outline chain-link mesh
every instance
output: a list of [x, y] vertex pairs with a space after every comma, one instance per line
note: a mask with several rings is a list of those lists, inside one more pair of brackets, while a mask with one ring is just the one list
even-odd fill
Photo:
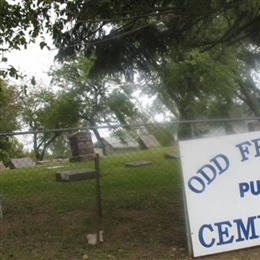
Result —
[[[188, 258], [186, 247], [184, 214], [182, 205], [181, 178], [178, 163], [178, 148], [177, 141], [178, 137], [183, 139], [198, 138], [257, 130], [259, 126], [258, 120], [231, 120], [195, 121], [177, 122], [173, 124], [157, 124], [126, 126], [110, 126], [91, 129], [80, 129], [81, 133], [86, 131], [86, 135], [90, 133], [93, 147], [80, 139], [74, 141], [70, 138], [78, 129], [69, 129], [50, 131], [37, 131], [14, 133], [1, 133], [0, 142], [13, 145], [13, 150], [9, 150], [9, 155], [1, 146], [1, 153], [3, 162], [0, 173], [0, 237], [0, 259], [79, 259], [83, 257], [91, 259], [165, 259], [169, 258], [180, 259]], [[99, 162], [103, 219], [98, 228], [104, 232], [104, 242], [96, 246], [89, 245], [89, 234], [95, 234], [97, 222], [96, 205], [96, 183], [95, 178], [73, 181], [57, 181], [56, 174], [83, 169], [95, 169], [95, 163], [92, 157], [86, 155], [90, 148], [91, 154], [99, 154]], [[73, 152], [75, 141], [80, 149]]]

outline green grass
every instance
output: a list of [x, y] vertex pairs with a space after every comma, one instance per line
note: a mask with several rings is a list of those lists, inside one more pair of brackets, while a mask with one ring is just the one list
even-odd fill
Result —
[[[102, 226], [104, 233], [105, 242], [97, 246], [88, 246], [85, 234], [95, 231], [95, 181], [91, 180], [71, 183], [59, 183], [55, 181], [55, 169], [49, 170], [43, 166], [39, 166], [32, 168], [6, 171], [0, 174], [0, 191], [4, 208], [4, 220], [0, 222], [0, 259], [81, 259], [84, 254], [88, 255], [89, 259], [165, 259], [172, 258], [175, 254], [183, 259], [186, 253], [182, 252], [185, 245], [185, 234], [181, 195], [180, 175], [178, 170], [176, 160], [164, 159], [164, 153], [174, 148], [158, 148], [152, 150], [112, 155], [101, 159], [101, 183], [103, 212], [104, 216]], [[139, 168], [127, 168], [123, 165], [127, 162], [141, 159], [153, 161], [152, 165]], [[64, 165], [64, 169], [91, 167], [92, 162], [86, 163], [68, 163]]]

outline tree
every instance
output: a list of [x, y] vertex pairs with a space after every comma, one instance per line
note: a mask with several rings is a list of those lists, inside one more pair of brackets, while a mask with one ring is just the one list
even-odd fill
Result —
[[[18, 118], [19, 107], [16, 101], [15, 97], [15, 93], [13, 89], [9, 86], [2, 80], [0, 80], [0, 112], [1, 110], [0, 117], [0, 132], [10, 132], [17, 129], [19, 127], [17, 118]], [[8, 163], [10, 158], [14, 156], [19, 156], [22, 152], [22, 147], [15, 137], [10, 137], [6, 135], [0, 137], [0, 160]]]
[[[105, 78], [101, 80], [100, 78], [92, 79], [88, 76], [94, 60], [78, 57], [76, 60], [64, 63], [62, 67], [52, 71], [53, 83], [58, 84], [69, 95], [74, 99], [78, 107], [78, 116], [83, 122], [84, 126], [91, 127], [98, 141], [102, 146], [103, 150], [105, 151], [102, 139], [97, 128], [98, 125], [104, 123], [110, 124], [112, 122], [119, 122], [123, 124], [127, 124], [129, 119], [137, 115], [137, 110], [129, 98], [120, 88], [116, 87], [116, 82], [111, 83], [111, 79]], [[113, 92], [108, 90], [113, 87]]]
[[[260, 4], [258, 0], [247, 0], [243, 1], [231, 0], [187, 0], [183, 1], [177, 0], [169, 1], [165, 0], [141, 1], [132, 1], [128, 0], [118, 1], [111, 0], [97, 1], [93, 0], [87, 1], [83, 0], [71, 1], [36, 1], [30, 0], [19, 3], [3, 0], [0, 4], [1, 13], [0, 20], [0, 42], [4, 50], [25, 46], [44, 31], [50, 32], [54, 38], [54, 43], [59, 50], [59, 57], [62, 58], [73, 55], [79, 51], [83, 51], [89, 58], [94, 52], [97, 58], [92, 70], [93, 74], [99, 72], [111, 73], [117, 71], [125, 71], [133, 66], [146, 70], [157, 67], [164, 53], [168, 51], [172, 46], [184, 45], [190, 47], [201, 47], [208, 49], [222, 43], [231, 43], [247, 39], [254, 43], [259, 45], [259, 26]], [[46, 44], [43, 39], [40, 45], [44, 48]]]
[[[33, 136], [33, 148], [36, 160], [42, 160], [47, 150], [54, 141], [61, 135], [61, 131], [55, 131], [55, 129], [59, 129], [63, 128], [76, 126], [78, 123], [78, 117], [77, 104], [74, 100], [69, 94], [65, 93], [59, 93], [55, 94], [50, 91], [42, 89], [34, 89], [30, 91], [28, 89], [25, 85], [20, 93], [19, 98], [22, 108], [21, 115], [22, 113], [22, 118], [25, 123], [30, 129], [34, 131]], [[54, 131], [45, 131], [49, 129]]]
[[[169, 1], [154, 0], [140, 2], [125, 0], [119, 2], [111, 0], [97, 1], [92, 0], [88, 1], [80, 0], [74, 2], [54, 1], [39, 1], [35, 3], [28, 1], [21, 5], [2, 2], [3, 14], [1, 26], [2, 32], [1, 41], [15, 49], [22, 45], [26, 46], [27, 42], [24, 32], [33, 28], [30, 34], [32, 40], [46, 28], [51, 32], [56, 46], [59, 50], [59, 58], [64, 61], [68, 57], [76, 57], [79, 52], [91, 59], [94, 55], [95, 58], [88, 74], [97, 78], [101, 75], [110, 75], [119, 72], [124, 72], [126, 76], [131, 76], [131, 71], [135, 68], [148, 72], [152, 71], [161, 72], [163, 63], [168, 62], [168, 54], [174, 49], [179, 50], [181, 47], [183, 53], [189, 53], [193, 51], [204, 52], [221, 49], [225, 43], [231, 45], [244, 43], [247, 47], [251, 44], [259, 45], [260, 4], [258, 0], [247, 0], [243, 1], [229, 0], [201, 0], [195, 1], [189, 0], [181, 1], [177, 0]], [[246, 87], [246, 83], [243, 79], [239, 84], [240, 97], [247, 101], [251, 108], [256, 108], [252, 88]], [[102, 84], [98, 83], [92, 82], [102, 92]], [[178, 56], [174, 56], [173, 62], [179, 63]], [[177, 101], [168, 99], [167, 106]], [[190, 92], [190, 96], [199, 92], [195, 89]], [[55, 22], [51, 23], [51, 14], [55, 16]], [[198, 106], [199, 102], [193, 102], [193, 106]], [[43, 41], [40, 46], [44, 47], [45, 43]], [[190, 100], [186, 95], [185, 99]]]
[[260, 52], [258, 48], [253, 48], [253, 46], [250, 46], [246, 48], [240, 48], [236, 56], [240, 59], [241, 63], [239, 70], [235, 72], [238, 74], [237, 80], [238, 88], [238, 97], [247, 105], [249, 109], [256, 117], [260, 117], [260, 93], [257, 80], [255, 79], [253, 74], [259, 72]]
[[[147, 2], [121, 1], [120, 3], [109, 1], [98, 1], [78, 2], [74, 6], [74, 12], [70, 10], [69, 15], [70, 19], [69, 23], [73, 20], [73, 26], [67, 27], [68, 21], [57, 20], [54, 26], [53, 36], [56, 41], [56, 45], [60, 50], [58, 56], [62, 59], [75, 56], [79, 50], [87, 56], [95, 55], [96, 59], [90, 73], [93, 77], [99, 74], [112, 74], [119, 71], [128, 75], [129, 70], [135, 68], [147, 72], [161, 72], [163, 63], [168, 62], [168, 54], [174, 49], [189, 53], [194, 50], [202, 53], [211, 50], [218, 52], [220, 48], [227, 48], [223, 45], [228, 45], [250, 49], [250, 44], [260, 45], [259, 29], [260, 5], [259, 1], [217, 1], [213, 0], [207, 1], [153, 1]], [[232, 73], [232, 82], [237, 77], [237, 91], [239, 95], [257, 115], [257, 103], [254, 93], [258, 92], [256, 88], [249, 86], [253, 84], [248, 75], [246, 83], [241, 76], [241, 70], [235, 69]], [[168, 106], [173, 108], [172, 104], [177, 102], [170, 96], [169, 100], [164, 99]], [[180, 62], [176, 56], [171, 59], [176, 63]], [[189, 96], [194, 96], [196, 89], [190, 91]], [[203, 103], [193, 102], [193, 108]], [[67, 12], [73, 6], [69, 6], [63, 10]], [[63, 28], [62, 34], [58, 28]], [[169, 93], [167, 89], [161, 92]], [[188, 113], [182, 110], [182, 114]]]
[[57, 137], [50, 145], [48, 150], [49, 150], [50, 155], [54, 158], [67, 158], [71, 156], [71, 150], [70, 145], [68, 141], [68, 137], [63, 133]]
[[14, 130], [18, 128], [17, 116], [19, 108], [19, 107], [16, 101], [16, 97], [15, 92], [10, 85], [9, 87], [6, 82], [0, 79], [0, 111], [1, 109], [0, 118], [0, 123], [1, 131], [6, 132]]
[[[229, 112], [234, 106], [238, 107], [238, 104], [242, 110], [241, 101], [248, 107], [248, 114], [253, 114], [258, 117], [260, 116], [260, 94], [257, 81], [253, 74], [259, 70], [259, 48], [248, 45], [229, 47], [223, 45], [206, 52], [200, 52], [199, 49], [186, 50], [183, 48], [173, 50], [171, 55], [163, 67], [162, 71], [158, 77], [161, 81], [157, 79], [157, 84], [150, 85], [153, 94], [157, 94], [160, 99], [177, 118], [186, 120], [195, 119], [199, 117], [209, 118], [212, 117], [229, 117]], [[190, 136], [191, 130], [186, 124], [183, 134], [186, 131], [187, 136]]]
[[[96, 58], [90, 75], [105, 74], [112, 74], [119, 71], [126, 74], [134, 68], [148, 72], [152, 71], [161, 72], [163, 63], [168, 62], [168, 55], [172, 49], [180, 50], [184, 53], [189, 53], [193, 51], [206, 52], [210, 50], [217, 50], [228, 45], [249, 50], [254, 45], [259, 46], [260, 42], [260, 21], [260, 2], [256, 0], [246, 1], [225, 0], [221, 1], [211, 0], [206, 1], [202, 0], [196, 1], [189, 0], [183, 1], [147, 1], [139, 2], [126, 0], [119, 3], [111, 0], [106, 1], [97, 1], [79, 2], [68, 6], [64, 9], [64, 13], [69, 13], [69, 22], [58, 18], [53, 28], [53, 35], [56, 45], [60, 50], [58, 56], [62, 59], [75, 56], [79, 50], [87, 56], [95, 54]], [[248, 65], [244, 72], [236, 68], [231, 74], [232, 81], [236, 81], [236, 85], [239, 96], [257, 116], [259, 112], [256, 95], [259, 91], [255, 88]], [[167, 105], [172, 108], [172, 103], [177, 103], [170, 94], [169, 99], [163, 98]], [[191, 107], [196, 110], [202, 102], [192, 102]], [[195, 97], [198, 92], [196, 89], [189, 91], [189, 96]], [[171, 59], [178, 64], [178, 55]], [[241, 63], [249, 65], [246, 58], [244, 62], [240, 59]], [[160, 91], [168, 94], [169, 90]], [[187, 95], [181, 99], [189, 99]], [[179, 105], [184, 110], [188, 110], [183, 106]], [[73, 26], [66, 26], [72, 22]], [[181, 114], [188, 113], [182, 110]], [[214, 61], [213, 56], [209, 57]], [[62, 34], [60, 28], [63, 28]]]
[[[237, 85], [235, 80], [237, 76], [233, 71], [237, 71], [239, 64], [233, 54], [232, 49], [224, 48], [215, 49], [210, 51], [201, 53], [198, 49], [186, 50], [182, 48], [172, 50], [171, 55], [162, 67], [162, 69], [157, 76], [161, 80], [157, 80], [157, 84], [151, 84], [149, 89], [153, 95], [157, 95], [164, 105], [180, 120], [188, 120], [200, 118], [219, 117], [229, 117], [228, 112], [232, 106], [236, 93], [236, 89]], [[179, 136], [184, 137], [191, 137], [191, 124], [181, 125]]]
[[63, 9], [63, 14], [67, 15], [68, 19], [58, 18], [53, 26], [53, 35], [54, 41], [59, 50], [59, 57], [62, 58], [75, 55], [79, 50], [88, 56], [95, 54], [96, 58], [92, 71], [94, 75], [101, 73], [125, 72], [133, 67], [147, 71], [158, 68], [163, 57], [173, 46], [183, 46], [191, 48], [200, 47], [204, 50], [211, 49], [218, 44], [239, 42], [246, 39], [259, 45], [259, 29], [260, 3], [256, 0], [245, 1], [227, 0], [209, 0], [163, 1], [159, 0], [149, 1], [133, 1], [125, 0], [120, 2], [111, 0], [103, 1], [82, 1], [70, 3]]
[[203, 115], [208, 118], [213, 109], [217, 113], [223, 116], [227, 112], [226, 105], [230, 105], [230, 100], [235, 93], [235, 84], [233, 71], [236, 64], [231, 64], [235, 60], [231, 56], [231, 52], [227, 49], [219, 51], [200, 53], [198, 50], [194, 49], [188, 52], [178, 51], [178, 54], [173, 54], [175, 57], [166, 64], [165, 69], [162, 73], [162, 78], [163, 86], [171, 98], [175, 103], [179, 112], [179, 118], [186, 120], [193, 119], [199, 115]]

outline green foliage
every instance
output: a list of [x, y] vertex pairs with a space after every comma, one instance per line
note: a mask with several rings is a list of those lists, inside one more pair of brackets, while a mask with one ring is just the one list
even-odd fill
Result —
[[87, 58], [81, 57], [83, 56], [78, 56], [77, 58], [70, 61], [67, 61], [63, 63], [61, 67], [57, 68], [55, 68], [49, 73], [52, 78], [52, 84], [56, 84], [62, 88], [70, 88], [75, 87], [76, 84], [79, 88], [79, 86], [86, 85], [89, 80], [89, 74], [92, 66], [95, 59], [94, 57]]
[[234, 71], [238, 65], [235, 57], [232, 57], [232, 50], [222, 50], [218, 51], [201, 53], [199, 50], [194, 49], [188, 52], [178, 51], [179, 52], [173, 51], [173, 59], [168, 62], [162, 74], [162, 95], [168, 95], [175, 103], [179, 111], [180, 118], [185, 119], [190, 119], [198, 117], [223, 116], [227, 116], [227, 110], [232, 104], [232, 99], [235, 95], [236, 91], [235, 89], [236, 85], [235, 80], [236, 76]]
[[11, 158], [15, 158], [20, 157], [24, 155], [23, 148], [22, 144], [14, 137], [0, 137], [0, 161], [3, 161], [6, 166], [8, 165]]
[[44, 129], [66, 128], [76, 126], [79, 120], [78, 113], [79, 108], [77, 103], [73, 96], [69, 93], [64, 92], [64, 93], [53, 94], [51, 93], [44, 93], [49, 95], [43, 102], [44, 106], [38, 111], [38, 116], [39, 122]]
[[[33, 147], [36, 160], [42, 160], [47, 150], [50, 146], [60, 134], [58, 131], [50, 132], [36, 132], [43, 129], [51, 129], [68, 128], [77, 126], [79, 121], [78, 112], [78, 103], [70, 93], [62, 92], [54, 93], [51, 91], [45, 89], [41, 89], [38, 85], [36, 89], [34, 85], [32, 88], [27, 86], [23, 86], [20, 91], [18, 97], [21, 107], [21, 115], [25, 124], [32, 130], [36, 131], [33, 138]], [[54, 149], [54, 146], [51, 147]]]
[[123, 124], [127, 124], [129, 123], [128, 120], [137, 116], [138, 112], [134, 105], [129, 98], [129, 96], [118, 90], [114, 90], [110, 95], [108, 98], [107, 104], [108, 106], [115, 115], [119, 122]]
[[[18, 118], [19, 107], [16, 100], [16, 96], [14, 90], [9, 86], [4, 81], [0, 80], [0, 112], [1, 110], [0, 117], [0, 132], [10, 132], [17, 129], [18, 127], [17, 116]], [[13, 137], [0, 137], [0, 161], [4, 161], [5, 164], [8, 164], [10, 158], [13, 157], [20, 156], [23, 148], [19, 142]]]
[[68, 139], [66, 135], [62, 135], [60, 136], [59, 136], [50, 144], [49, 149], [50, 150], [49, 154], [51, 157], [52, 158], [67, 158], [71, 156], [71, 152], [70, 147], [68, 141]]
[[[31, 0], [25, 1], [14, 1], [0, 0], [0, 50], [2, 53], [7, 52], [11, 50], [17, 49], [26, 48], [29, 43], [35, 41], [36, 37], [40, 35], [44, 39], [42, 33], [48, 29], [50, 25], [50, 9], [52, 9], [52, 4], [48, 1], [35, 1]], [[19, 74], [17, 70], [11, 65], [6, 66], [6, 68], [0, 68], [0, 76], [4, 77], [9, 76], [18, 78]], [[43, 39], [40, 45], [41, 49], [42, 48], [47, 45]], [[4, 57], [1, 61], [7, 63], [7, 59]]]
[[23, 89], [20, 93], [19, 98], [20, 103], [22, 107], [22, 111], [21, 111], [24, 121], [28, 124], [30, 128], [35, 130], [43, 128], [48, 129], [62, 128], [71, 127], [75, 126], [78, 122], [78, 106], [74, 98], [70, 93], [62, 92], [54, 93], [48, 90], [42, 89], [39, 86], [38, 89], [34, 89], [29, 90], [28, 87], [23, 87]]
[[[92, 79], [89, 74], [93, 66], [94, 58], [77, 57], [74, 61], [64, 63], [61, 68], [54, 70], [50, 73], [53, 78], [53, 83], [57, 84], [64, 89], [64, 90], [71, 99], [70, 103], [74, 103], [76, 108], [74, 112], [78, 112], [78, 117], [84, 120], [84, 122], [90, 126], [94, 126], [101, 122], [107, 122], [115, 120], [119, 121], [121, 123], [126, 124], [128, 119], [133, 117], [138, 113], [128, 94], [121, 91], [119, 89], [116, 82], [109, 78], [99, 79], [101, 78]], [[113, 91], [108, 89], [114, 87]]]
[[[251, 42], [255, 44], [260, 44], [259, 29], [260, 3], [256, 0], [237, 1], [233, 0], [209, 0], [163, 1], [159, 0], [149, 1], [131, 1], [127, 0], [119, 1], [108, 0], [104, 1], [87, 1], [83, 0], [73, 1], [35, 1], [31, 0], [19, 2], [2, 0], [0, 4], [0, 44], [3, 50], [17, 49], [23, 46], [26, 47], [30, 41], [34, 41], [37, 36], [42, 36], [44, 30], [52, 34], [55, 46], [60, 49], [58, 57], [62, 59], [68, 57], [75, 57], [79, 51], [90, 57], [95, 56], [94, 65], [91, 69], [91, 75], [102, 73], [110, 74], [116, 72], [127, 72], [132, 66], [148, 72], [152, 69], [157, 69], [163, 55], [169, 51], [169, 47], [182, 45], [190, 47], [201, 47], [207, 49], [214, 47], [218, 44], [238, 42], [242, 40]], [[44, 39], [39, 43], [41, 48], [45, 47], [46, 43]]]
[[[195, 46], [208, 50], [220, 44], [249, 41], [259, 45], [259, 30], [260, 4], [258, 0], [242, 1], [228, 0], [218, 1], [214, 0], [160, 1], [116, 1], [90, 1], [86, 2], [82, 0], [67, 5], [63, 10], [69, 16], [69, 21], [57, 19], [54, 26], [55, 30], [54, 37], [56, 45], [60, 48], [58, 57], [62, 58], [75, 55], [76, 52], [81, 51], [86, 55], [91, 55], [95, 54], [96, 58], [92, 71], [93, 74], [102, 73], [110, 74], [118, 71], [127, 73], [128, 69], [134, 66], [147, 72], [158, 68], [162, 58], [163, 54], [167, 53], [172, 46], [178, 47], [183, 46], [191, 48]], [[73, 27], [66, 26], [73, 21]], [[64, 30], [61, 34], [60, 27]]]
[[18, 113], [19, 109], [19, 107], [16, 101], [15, 91], [10, 87], [2, 80], [0, 78], [0, 112], [1, 110], [0, 117], [0, 131], [11, 131], [17, 128], [18, 127], [17, 120]]
[[174, 140], [174, 135], [177, 134], [177, 130], [175, 125], [167, 124], [164, 125], [156, 125], [151, 127], [147, 127], [147, 131], [148, 130], [150, 134], [154, 135], [156, 139], [157, 139], [161, 146], [171, 146]]

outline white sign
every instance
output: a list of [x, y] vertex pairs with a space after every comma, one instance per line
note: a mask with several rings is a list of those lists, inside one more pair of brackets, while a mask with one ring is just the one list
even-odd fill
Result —
[[251, 133], [231, 135], [219, 137], [182, 141], [179, 144], [183, 175], [184, 187], [188, 220], [188, 230], [191, 242], [194, 257], [260, 245], [260, 132], [251, 132]]

